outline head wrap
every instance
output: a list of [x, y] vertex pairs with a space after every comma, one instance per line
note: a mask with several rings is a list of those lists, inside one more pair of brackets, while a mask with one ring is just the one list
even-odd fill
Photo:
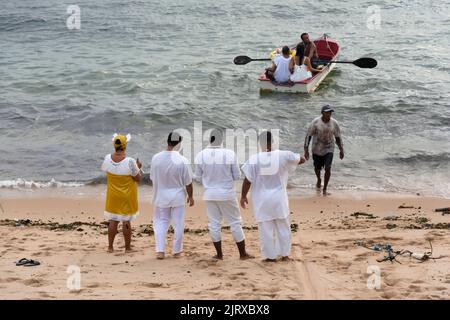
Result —
[[128, 134], [126, 136], [115, 133], [113, 136], [112, 140], [115, 148], [123, 147], [121, 148], [124, 150], [125, 150], [127, 146], [127, 143], [131, 140], [131, 136], [132, 135]]

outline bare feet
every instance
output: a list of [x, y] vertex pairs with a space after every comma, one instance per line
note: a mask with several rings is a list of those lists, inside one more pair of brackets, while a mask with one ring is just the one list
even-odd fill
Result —
[[292, 261], [291, 257], [290, 259], [289, 256], [285, 256], [281, 258], [281, 261]]
[[323, 196], [329, 196], [332, 194], [326, 191], [328, 190], [324, 189], [323, 189]]
[[247, 253], [244, 255], [240, 256], [240, 260], [254, 259], [255, 257]]
[[319, 189], [321, 189], [321, 179], [318, 179], [316, 184], [316, 188]]
[[174, 258], [178, 258], [182, 257], [182, 252], [177, 252], [179, 253], [174, 253], [173, 256]]
[[109, 247], [107, 250], [108, 253], [113, 253], [114, 251], [113, 247]]
[[223, 255], [215, 255], [214, 254], [213, 259], [219, 260], [223, 260]]
[[125, 248], [125, 253], [133, 253], [137, 251], [135, 250], [134, 249], [130, 247], [131, 248]]
[[266, 258], [268, 259], [263, 260], [263, 262], [277, 262], [277, 260], [276, 259], [272, 259]]
[[165, 256], [164, 252], [157, 252], [157, 257], [156, 255], [157, 259], [161, 260], [165, 258]]

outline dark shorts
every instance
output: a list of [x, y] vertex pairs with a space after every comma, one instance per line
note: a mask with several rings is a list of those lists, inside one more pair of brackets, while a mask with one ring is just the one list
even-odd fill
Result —
[[323, 169], [321, 168], [325, 167], [325, 169], [331, 168], [333, 157], [333, 153], [328, 153], [322, 156], [321, 156], [313, 154], [313, 156], [314, 168], [318, 170]]
[[316, 69], [318, 69], [316, 68], [320, 65], [319, 61], [313, 60], [311, 60], [311, 66]]

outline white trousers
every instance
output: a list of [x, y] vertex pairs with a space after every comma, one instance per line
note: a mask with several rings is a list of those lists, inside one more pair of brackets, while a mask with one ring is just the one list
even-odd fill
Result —
[[223, 218], [228, 225], [229, 223], [232, 235], [235, 242], [240, 242], [245, 239], [244, 234], [242, 228], [242, 221], [237, 200], [233, 199], [234, 200], [220, 201], [205, 201], [207, 210], [208, 220], [209, 220], [208, 227], [211, 238], [213, 242], [221, 241], [221, 227]]
[[185, 206], [179, 206], [181, 207], [163, 208], [155, 207], [153, 222], [153, 227], [155, 236], [156, 246], [156, 252], [165, 252], [166, 238], [169, 226], [171, 221], [174, 229], [173, 251], [171, 252], [174, 254], [181, 252], [183, 248], [184, 225], [185, 211]]
[[260, 222], [258, 223], [258, 227], [260, 239], [261, 250], [262, 256], [268, 259], [275, 259], [279, 256], [289, 256], [291, 249], [291, 232], [289, 218], [283, 219], [276, 219], [268, 221]]

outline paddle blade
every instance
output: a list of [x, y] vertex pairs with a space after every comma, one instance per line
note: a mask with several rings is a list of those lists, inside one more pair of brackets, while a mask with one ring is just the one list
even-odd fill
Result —
[[238, 56], [234, 58], [234, 64], [239, 65], [244, 65], [248, 63], [253, 60], [250, 57], [246, 56]]
[[374, 68], [377, 66], [377, 62], [375, 59], [371, 58], [360, 58], [354, 61], [353, 60], [353, 64], [361, 68]]

